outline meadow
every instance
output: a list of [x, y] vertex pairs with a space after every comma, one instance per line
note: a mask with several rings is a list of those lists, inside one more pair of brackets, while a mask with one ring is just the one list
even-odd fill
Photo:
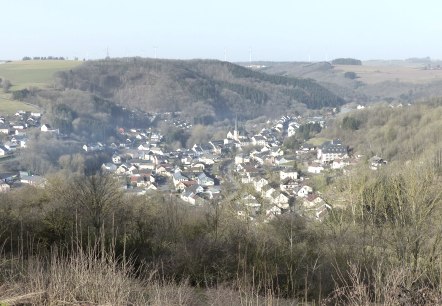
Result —
[[16, 101], [11, 99], [9, 94], [2, 94], [4, 93], [0, 94], [0, 115], [8, 115], [15, 114], [18, 110], [34, 112], [39, 112], [39, 109], [35, 106], [20, 101]]
[[[44, 60], [32, 61], [16, 61], [0, 64], [0, 78], [9, 80], [12, 84], [10, 91], [21, 90], [21, 89], [34, 87], [39, 88], [46, 88], [51, 86], [54, 74], [59, 71], [69, 70], [81, 64], [81, 61]], [[14, 114], [17, 110], [32, 111], [37, 111], [38, 109], [31, 105], [18, 101], [11, 100], [11, 94], [0, 92], [0, 114]]]
[[358, 75], [358, 80], [367, 84], [374, 84], [386, 81], [391, 81], [404, 82], [416, 84], [423, 84], [442, 80], [442, 70], [426, 70], [421, 66], [389, 65], [363, 65], [359, 66], [355, 65], [335, 65], [334, 69], [339, 71], [348, 72], [354, 72]]

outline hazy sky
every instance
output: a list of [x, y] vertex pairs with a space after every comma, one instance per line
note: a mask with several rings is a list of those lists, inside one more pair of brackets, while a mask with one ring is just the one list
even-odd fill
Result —
[[252, 49], [252, 60], [293, 61], [321, 60], [339, 57], [353, 57], [363, 59], [397, 59], [428, 56], [442, 60], [442, 2], [435, 0], [373, 0], [369, 1], [349, 0], [211, 0], [128, 0], [122, 1], [104, 0], [0, 0], [2, 13], [0, 20], [0, 59], [19, 59], [25, 56], [58, 56], [86, 58], [105, 58], [107, 47], [111, 57], [135, 56], [154, 57], [156, 48], [158, 58], [213, 58], [223, 60], [226, 52], [228, 61], [249, 61], [249, 49]]

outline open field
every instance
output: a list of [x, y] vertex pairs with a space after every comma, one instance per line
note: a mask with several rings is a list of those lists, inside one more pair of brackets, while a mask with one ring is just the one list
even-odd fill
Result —
[[4, 94], [0, 94], [0, 114], [3, 115], [11, 115], [15, 114], [18, 110], [28, 111], [35, 112], [39, 112], [40, 110], [36, 107], [29, 104], [24, 103], [20, 101], [11, 100], [8, 95]]
[[[11, 91], [32, 87], [44, 88], [50, 86], [55, 72], [71, 69], [81, 64], [81, 61], [42, 60], [40, 61], [19, 61], [4, 63], [0, 64], [0, 78], [9, 80], [12, 84]], [[37, 107], [18, 101], [11, 100], [11, 94], [0, 92], [0, 114], [5, 115], [14, 114], [17, 110], [30, 111], [39, 111]]]
[[433, 81], [442, 81], [442, 70], [424, 70], [423, 67], [411, 66], [388, 65], [372, 66], [367, 66], [363, 65], [359, 66], [355, 65], [335, 65], [334, 69], [338, 71], [349, 72], [349, 71], [354, 72], [359, 76], [358, 80], [367, 84], [373, 84], [388, 81], [393, 81], [413, 83], [420, 84], [429, 83]]
[[30, 60], [32, 61], [18, 61], [0, 64], [0, 78], [11, 80], [12, 86], [11, 90], [17, 90], [33, 86], [36, 87], [45, 87], [51, 84], [55, 72], [71, 69], [81, 64], [83, 62], [79, 61], [45, 60], [36, 61]]

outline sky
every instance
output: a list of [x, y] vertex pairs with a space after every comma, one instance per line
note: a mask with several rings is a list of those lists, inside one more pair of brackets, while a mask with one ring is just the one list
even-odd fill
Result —
[[225, 60], [236, 62], [250, 60], [250, 54], [253, 61], [321, 61], [341, 57], [351, 57], [363, 60], [376, 59], [403, 59], [413, 57], [429, 57], [442, 60], [442, 2], [437, 0], [373, 0], [369, 1], [347, 0], [186, 0], [126, 0], [122, 1], [104, 0], [0, 0], [2, 13], [0, 20], [0, 59], [20, 59], [25, 56], [61, 56], [70, 58], [91, 59], [104, 58], [108, 51], [110, 57], [136, 56], [181, 59], [205, 58]]

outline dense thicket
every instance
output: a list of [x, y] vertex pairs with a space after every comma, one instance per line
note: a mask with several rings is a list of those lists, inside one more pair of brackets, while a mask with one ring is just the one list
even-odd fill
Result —
[[317, 109], [323, 107], [337, 107], [345, 101], [312, 80], [285, 77], [265, 74], [226, 62], [197, 60], [189, 61], [143, 59], [137, 58], [94, 61], [89, 61], [79, 67], [67, 72], [60, 72], [57, 77], [57, 87], [64, 89], [73, 89], [91, 93], [114, 101], [120, 105], [146, 111], [180, 111], [190, 108], [197, 109], [194, 103], [203, 102], [208, 109], [207, 115], [218, 119], [240, 113], [245, 117], [251, 118], [264, 114], [282, 114], [301, 104], [305, 104], [308, 108]]

